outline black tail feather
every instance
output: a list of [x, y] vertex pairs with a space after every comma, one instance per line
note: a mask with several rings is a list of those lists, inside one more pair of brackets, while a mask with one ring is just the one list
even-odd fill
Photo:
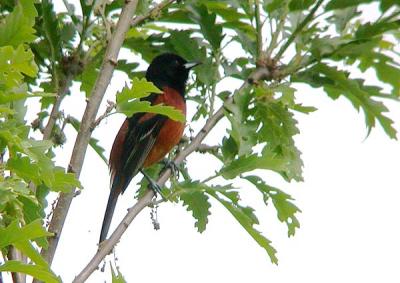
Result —
[[103, 242], [107, 237], [107, 236], [110, 226], [114, 212], [118, 198], [119, 194], [119, 190], [112, 189], [110, 193], [105, 213], [101, 230], [100, 238], [99, 243]]

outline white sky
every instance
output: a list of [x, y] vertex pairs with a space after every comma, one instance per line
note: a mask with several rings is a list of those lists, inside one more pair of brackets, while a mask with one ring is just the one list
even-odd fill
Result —
[[[279, 266], [272, 265], [267, 255], [222, 206], [212, 200], [212, 211], [206, 231], [202, 235], [196, 232], [192, 216], [179, 204], [163, 203], [159, 209], [160, 231], [153, 231], [148, 208], [136, 218], [116, 248], [117, 263], [127, 282], [232, 282], [272, 282], [276, 283], [297, 282], [400, 282], [400, 271], [398, 264], [400, 260], [400, 231], [398, 223], [400, 192], [399, 166], [400, 147], [398, 142], [390, 140], [378, 126], [365, 141], [366, 132], [362, 114], [357, 113], [348, 101], [341, 99], [332, 102], [321, 90], [315, 90], [302, 86], [297, 93], [298, 102], [318, 107], [318, 111], [310, 115], [296, 114], [301, 134], [296, 137], [296, 144], [303, 154], [305, 182], [287, 184], [275, 175], [259, 172], [268, 182], [291, 194], [296, 199], [295, 203], [303, 212], [298, 215], [301, 225], [295, 236], [289, 239], [285, 225], [277, 221], [275, 209], [265, 207], [257, 191], [245, 183], [237, 183], [241, 188], [243, 202], [255, 208], [261, 224], [258, 228], [271, 240], [278, 251]], [[70, 210], [53, 266], [54, 271], [61, 276], [64, 282], [70, 282], [88, 262], [95, 252], [109, 191], [109, 181], [108, 168], [90, 148], [87, 154], [80, 182], [86, 187], [74, 201]], [[115, 135], [124, 119], [122, 115], [113, 115], [100, 125], [94, 134], [109, 153]], [[197, 155], [188, 159], [188, 166], [197, 178], [206, 177], [215, 160]], [[135, 179], [118, 202], [112, 227], [116, 225], [126, 213], [126, 209], [134, 204]], [[74, 112], [74, 117], [80, 117], [85, 104], [76, 87], [71, 97], [61, 106]], [[67, 166], [74, 139], [70, 137], [69, 143], [60, 150], [59, 165]], [[96, 271], [87, 282], [111, 282], [108, 265], [105, 273]], [[116, 88], [121, 88], [125, 82], [116, 76], [107, 93], [107, 99], [113, 100]], [[398, 104], [390, 102], [391, 118], [396, 121], [396, 129], [400, 131]], [[211, 137], [206, 140], [211, 144], [219, 143], [219, 139]], [[73, 136], [75, 131], [68, 129]]]

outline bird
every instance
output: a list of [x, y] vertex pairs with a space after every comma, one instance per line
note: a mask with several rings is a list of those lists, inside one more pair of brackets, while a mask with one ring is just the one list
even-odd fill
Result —
[[[140, 172], [149, 180], [150, 187], [157, 192], [159, 188], [147, 175], [142, 169], [161, 161], [181, 140], [185, 126], [184, 122], [171, 120], [167, 116], [159, 114], [139, 112], [134, 114], [130, 117], [126, 118], [115, 138], [110, 154], [109, 162], [110, 176], [110, 192], [101, 230], [99, 244], [106, 239], [116, 205], [119, 195], [123, 194], [133, 177]], [[177, 54], [171, 53], [164, 53], [155, 57], [151, 62], [145, 74], [147, 81], [151, 82], [163, 92], [159, 94], [153, 93], [141, 100], [149, 101], [152, 105], [161, 104], [172, 106], [179, 110], [186, 116], [185, 86], [191, 69], [201, 63], [197, 61], [189, 62]]]

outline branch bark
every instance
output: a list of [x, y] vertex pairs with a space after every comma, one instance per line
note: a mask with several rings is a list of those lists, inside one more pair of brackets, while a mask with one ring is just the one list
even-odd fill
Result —
[[[92, 91], [83, 116], [80, 130], [75, 143], [69, 166], [68, 171], [75, 173], [78, 179], [81, 172], [86, 151], [92, 132], [91, 126], [95, 120], [99, 107], [112, 76], [115, 67], [117, 63], [118, 54], [124, 40], [126, 33], [130, 26], [130, 22], [136, 10], [138, 0], [126, 0], [112, 38], [108, 43], [105, 56], [98, 76]], [[49, 231], [53, 232], [55, 236], [49, 239], [49, 246], [47, 250], [42, 250], [43, 256], [50, 265], [53, 259], [67, 214], [74, 195], [75, 191], [68, 193], [61, 193], [52, 217], [49, 227]]]

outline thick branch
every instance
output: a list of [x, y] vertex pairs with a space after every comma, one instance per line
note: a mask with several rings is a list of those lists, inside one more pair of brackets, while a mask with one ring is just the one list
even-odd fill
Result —
[[[25, 263], [27, 262], [27, 258], [17, 249], [13, 246], [9, 246], [7, 257], [7, 260], [15, 260], [20, 261]], [[26, 274], [18, 272], [12, 272], [11, 275], [13, 283], [25, 283], [26, 281]]]
[[[137, 6], [138, 0], [126, 0], [112, 38], [108, 43], [105, 56], [98, 76], [92, 91], [83, 116], [80, 130], [75, 143], [68, 170], [70, 172], [74, 172], [78, 178], [82, 168], [85, 155], [91, 134], [91, 128], [96, 117], [99, 107], [112, 76], [117, 60], [119, 51], [122, 45], [126, 33], [130, 26], [130, 22]], [[55, 237], [49, 238], [49, 248], [42, 251], [44, 258], [51, 264], [55, 253], [62, 229], [71, 203], [75, 192], [73, 191], [69, 193], [61, 193], [51, 221], [49, 227], [49, 231], [55, 233]]]

